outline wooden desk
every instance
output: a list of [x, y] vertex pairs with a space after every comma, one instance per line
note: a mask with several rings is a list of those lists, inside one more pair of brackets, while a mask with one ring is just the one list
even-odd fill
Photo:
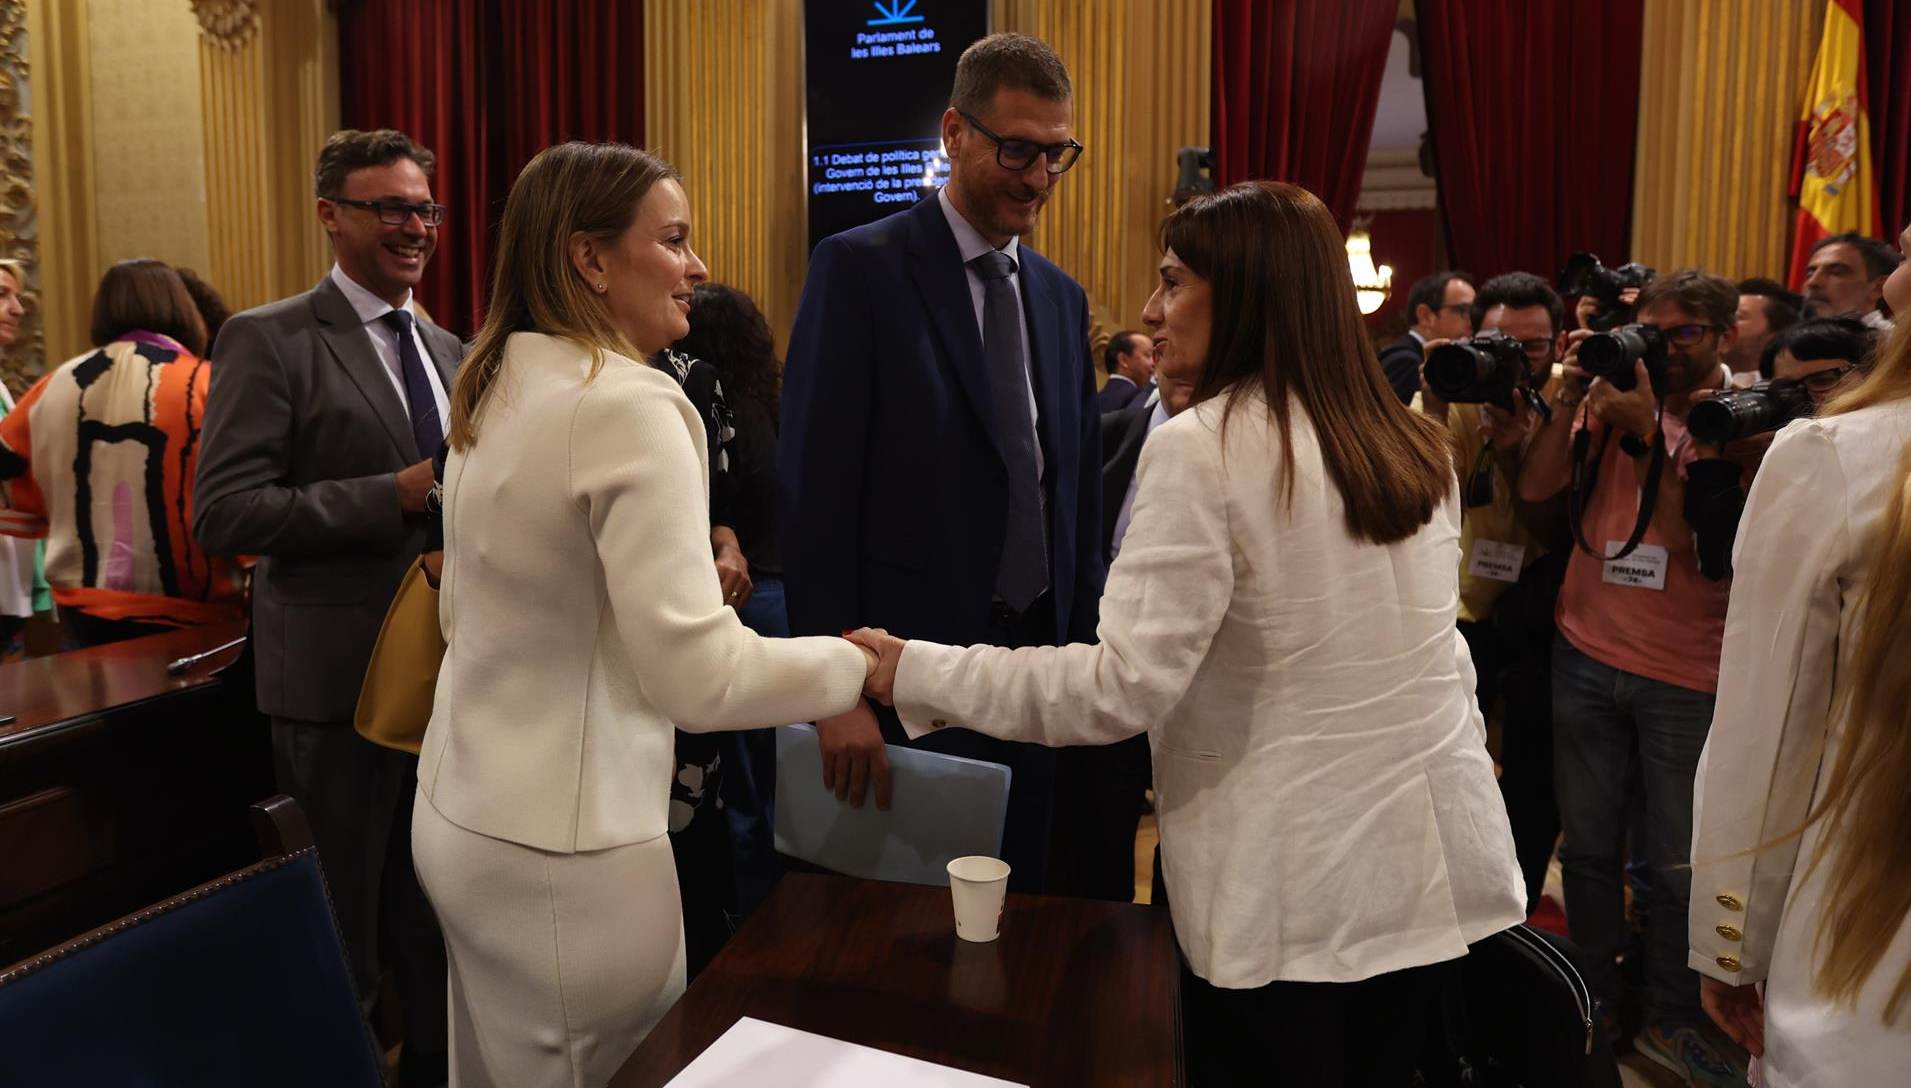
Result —
[[257, 859], [246, 806], [273, 793], [268, 729], [255, 712], [250, 672], [223, 679], [212, 674], [240, 654], [233, 649], [175, 677], [166, 672], [167, 663], [224, 643], [244, 632], [243, 623], [189, 629], [0, 666], [0, 711], [17, 719], [0, 726], [0, 886], [0, 965], [12, 962], [100, 924]]
[[956, 939], [948, 889], [790, 873], [624, 1065], [612, 1088], [660, 1088], [744, 1015], [1030, 1086], [1178, 1086], [1182, 1083], [1177, 960], [1166, 912], [1133, 905], [1010, 894], [998, 941], [980, 945]]

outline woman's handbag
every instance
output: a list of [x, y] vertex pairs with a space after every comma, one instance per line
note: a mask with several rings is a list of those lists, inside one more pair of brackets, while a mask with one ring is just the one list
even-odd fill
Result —
[[418, 754], [431, 714], [438, 675], [446, 648], [439, 617], [439, 592], [426, 577], [422, 558], [415, 561], [405, 575], [382, 624], [361, 689], [355, 715], [356, 732], [377, 745]]

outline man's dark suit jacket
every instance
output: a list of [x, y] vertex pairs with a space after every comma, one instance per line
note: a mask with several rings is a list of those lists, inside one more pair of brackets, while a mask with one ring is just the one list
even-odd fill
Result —
[[1118, 380], [1112, 375], [1099, 393], [1099, 409], [1104, 414], [1117, 411], [1128, 406], [1142, 396], [1143, 389], [1130, 380], [1124, 379]]
[[[376, 637], [401, 578], [426, 544], [427, 519], [401, 513], [394, 474], [421, 460], [405, 408], [354, 309], [329, 276], [311, 291], [239, 314], [225, 323], [218, 338], [196, 481], [194, 532], [209, 553], [259, 556], [253, 587], [253, 630], [259, 710], [269, 715], [311, 722], [350, 721]], [[463, 348], [455, 336], [421, 319], [417, 325], [448, 394]]]
[[1148, 422], [1154, 411], [1146, 398], [1138, 398], [1124, 409], [1103, 414], [1101, 422], [1103, 461], [1102, 477], [1103, 509], [1102, 539], [1105, 558], [1112, 563], [1113, 534], [1120, 510], [1134, 476], [1143, 444], [1148, 435]]
[[[782, 393], [780, 526], [789, 617], [794, 634], [832, 634], [867, 624], [898, 635], [960, 645], [985, 642], [1004, 536], [1008, 491], [981, 338], [959, 249], [936, 197], [907, 210], [826, 239], [815, 250], [792, 335]], [[1028, 246], [1020, 246], [1019, 269], [1045, 469], [1044, 490], [1050, 545], [1050, 604], [1061, 640], [1093, 640], [1105, 570], [1100, 543], [1099, 418], [1087, 335], [1089, 312], [1081, 287]]]
[[1379, 360], [1389, 382], [1404, 404], [1409, 403], [1421, 387], [1421, 368], [1425, 351], [1412, 333], [1406, 333], [1384, 346], [1379, 353]]

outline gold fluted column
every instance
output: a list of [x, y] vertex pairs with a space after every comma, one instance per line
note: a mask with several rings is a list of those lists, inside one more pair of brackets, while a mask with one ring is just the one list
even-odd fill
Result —
[[1631, 257], [1663, 270], [1690, 265], [1733, 278], [1760, 275], [1784, 279], [1794, 209], [1787, 196], [1796, 116], [1822, 25], [1824, 0], [1646, 0]]
[[27, 30], [30, 59], [33, 198], [37, 211], [38, 261], [36, 270], [44, 343], [43, 355], [35, 359], [18, 347], [9, 360], [10, 377], [18, 393], [21, 380], [41, 373], [47, 360], [61, 361], [81, 352], [89, 343], [91, 295], [98, 279], [91, 109], [91, 83], [87, 5], [66, 0], [27, 0]]
[[1175, 151], [1184, 146], [1208, 145], [1210, 128], [1211, 10], [1210, 0], [992, 0], [993, 28], [1036, 35], [1053, 46], [1068, 66], [1073, 87], [1075, 136], [1086, 146], [1082, 160], [1062, 181], [1030, 243], [1082, 283], [1107, 330], [1139, 327], [1140, 312], [1156, 280], [1156, 232], [1176, 183]]
[[781, 344], [786, 342], [800, 293], [806, 258], [804, 227], [802, 8], [800, 0], [649, 0], [645, 5], [645, 143], [681, 171], [693, 214], [693, 246], [709, 267], [712, 278], [744, 291], [758, 303]]
[[311, 172], [319, 147], [338, 123], [336, 23], [324, 0], [279, 0], [259, 7], [252, 25], [204, 25], [200, 43], [200, 73], [205, 114], [206, 174], [211, 279], [236, 311], [308, 289], [330, 264], [329, 245], [314, 216]]

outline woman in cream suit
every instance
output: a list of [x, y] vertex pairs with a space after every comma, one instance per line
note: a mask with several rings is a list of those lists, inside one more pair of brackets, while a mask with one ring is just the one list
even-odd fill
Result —
[[740, 729], [840, 714], [855, 704], [874, 658], [843, 639], [761, 639], [725, 605], [710, 551], [703, 427], [675, 381], [640, 360], [685, 335], [691, 292], [707, 273], [689, 245], [690, 211], [671, 167], [633, 147], [570, 143], [542, 151], [518, 176], [503, 212], [491, 308], [451, 394], [441, 611], [447, 646], [421, 759], [413, 847], [419, 877], [443, 925], [449, 956], [452, 1084], [467, 1086], [603, 1085], [683, 989], [684, 951], [679, 901], [666, 824], [675, 726], [690, 730]]
[[1447, 973], [1431, 966], [1466, 955], [1468, 945], [1523, 920], [1524, 888], [1474, 697], [1474, 670], [1456, 627], [1460, 519], [1454, 470], [1442, 428], [1398, 402], [1368, 344], [1332, 215], [1308, 192], [1289, 185], [1254, 181], [1190, 201], [1166, 222], [1160, 283], [1143, 316], [1157, 334], [1159, 373], [1196, 382], [1196, 405], [1154, 431], [1142, 453], [1130, 527], [1102, 598], [1098, 646], [961, 649], [858, 633], [884, 656], [871, 694], [893, 702], [911, 735], [954, 726], [1047, 745], [1107, 744], [1149, 732], [1165, 875], [1177, 938], [1196, 979], [1186, 979], [1190, 1065], [1210, 1067], [1209, 1084], [1408, 1084], [1422, 1026]]
[[[1788, 426], [1765, 454], [1741, 521], [1721, 664], [1719, 700], [1696, 780], [1689, 965], [1701, 974], [1701, 1001], [1715, 1021], [1760, 1060], [1767, 1088], [1902, 1084], [1911, 1073], [1911, 861], [1905, 846], [1911, 819], [1911, 558], [1911, 323], [1901, 316], [1871, 375], [1817, 418]], [[1892, 273], [1884, 294], [1896, 314], [1911, 314], [1911, 263]]]

